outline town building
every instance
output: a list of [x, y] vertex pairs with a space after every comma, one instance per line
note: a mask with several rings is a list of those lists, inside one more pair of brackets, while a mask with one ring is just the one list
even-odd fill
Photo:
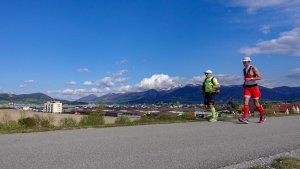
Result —
[[62, 103], [58, 101], [48, 101], [48, 102], [44, 104], [44, 111], [48, 113], [62, 113], [63, 111]]

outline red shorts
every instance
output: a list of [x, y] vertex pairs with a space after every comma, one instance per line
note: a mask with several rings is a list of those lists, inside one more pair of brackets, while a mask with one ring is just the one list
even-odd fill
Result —
[[255, 99], [260, 97], [261, 95], [261, 93], [258, 86], [254, 86], [252, 87], [244, 87], [244, 96], [251, 97]]

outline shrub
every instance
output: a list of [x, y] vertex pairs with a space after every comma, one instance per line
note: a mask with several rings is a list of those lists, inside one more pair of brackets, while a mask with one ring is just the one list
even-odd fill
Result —
[[35, 118], [31, 117], [25, 117], [27, 118], [22, 118], [18, 120], [18, 123], [22, 126], [26, 128], [32, 128], [36, 126], [36, 122]]
[[60, 126], [65, 128], [74, 127], [78, 126], [78, 124], [74, 118], [68, 117], [69, 118], [64, 118], [60, 120]]
[[160, 114], [157, 118], [158, 120], [163, 121], [172, 121], [177, 119], [177, 115], [175, 114]]
[[142, 116], [141, 118], [134, 121], [133, 123], [140, 124], [150, 123], [155, 121], [154, 117]]
[[115, 122], [117, 124], [126, 124], [130, 123], [130, 121], [129, 117], [125, 116], [121, 116], [117, 118]]
[[104, 115], [101, 113], [92, 113], [88, 115], [81, 118], [80, 125], [87, 126], [96, 126], [103, 125], [105, 123], [104, 119]]
[[276, 112], [275, 109], [271, 108], [267, 108], [266, 110], [265, 108], [265, 114], [268, 116], [274, 116], [274, 112]]
[[50, 128], [55, 126], [53, 125], [52, 125], [48, 119], [43, 119], [39, 124], [39, 126], [45, 128]]
[[19, 124], [17, 123], [19, 122], [13, 121], [7, 121], [7, 122], [0, 124], [0, 129], [6, 131], [16, 130], [24, 128]]
[[53, 127], [53, 126], [50, 121], [49, 118], [39, 115], [36, 114], [32, 117], [35, 119], [36, 123], [36, 127], [40, 127], [47, 128]]

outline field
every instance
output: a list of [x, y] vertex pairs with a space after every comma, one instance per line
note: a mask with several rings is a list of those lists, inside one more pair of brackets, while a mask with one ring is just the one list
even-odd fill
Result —
[[[83, 115], [62, 114], [45, 113], [39, 112], [24, 111], [20, 110], [10, 109], [0, 109], [0, 122], [2, 122], [10, 120], [14, 120], [16, 121], [22, 117], [32, 117], [35, 115], [46, 117], [49, 119], [51, 119], [52, 123], [57, 126], [59, 125], [61, 119], [71, 117], [77, 121], [78, 123], [83, 116]], [[108, 124], [114, 124], [116, 119], [115, 117], [111, 117], [105, 116], [105, 123]]]

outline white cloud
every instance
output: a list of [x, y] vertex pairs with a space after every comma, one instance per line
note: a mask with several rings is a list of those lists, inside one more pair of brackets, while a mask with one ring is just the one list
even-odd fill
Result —
[[87, 91], [87, 89], [66, 89], [62, 91], [62, 93], [68, 95], [72, 95], [86, 93]]
[[284, 27], [291, 26], [296, 27], [300, 25], [300, 0], [265, 0], [261, 1], [255, 0], [232, 0], [228, 1], [225, 1], [226, 4], [232, 7], [240, 7], [245, 8], [248, 14], [250, 14], [247, 18], [246, 20], [243, 15], [237, 17], [241, 19], [235, 19], [242, 24], [249, 23], [251, 23], [250, 27], [254, 25], [257, 25], [257, 23], [262, 21], [267, 22], [274, 28], [279, 27]]
[[179, 77], [170, 77], [169, 75], [161, 74], [156, 74], [149, 78], [144, 78], [138, 85], [139, 88], [144, 89], [167, 89], [176, 87], [180, 86], [179, 81]]
[[120, 70], [116, 73], [112, 75], [116, 77], [117, 76], [121, 76], [127, 73], [129, 71], [127, 70]]
[[129, 85], [123, 85], [125, 86], [121, 86], [118, 90], [118, 92], [122, 93], [131, 92], [135, 91], [133, 86]]
[[29, 84], [31, 83], [34, 83], [34, 80], [27, 80], [23, 82]]
[[291, 70], [290, 74], [287, 75], [288, 78], [297, 79], [299, 79], [300, 81], [300, 67], [298, 68], [294, 68], [296, 69]]
[[288, 32], [285, 32], [281, 33], [279, 38], [265, 41], [258, 42], [255, 47], [251, 47], [241, 48], [240, 52], [247, 55], [260, 54], [286, 54], [300, 57], [300, 26], [299, 28], [295, 28]]
[[218, 80], [220, 84], [224, 86], [225, 84], [225, 86], [232, 85], [239, 85], [243, 83], [243, 76], [237, 75], [220, 74], [219, 74], [214, 76], [218, 79]]
[[[214, 75], [215, 79], [216, 77], [218, 81], [221, 85], [225, 86], [232, 85], [238, 85], [243, 83], [243, 77], [239, 75], [220, 74]], [[203, 82], [205, 78], [204, 74], [203, 76], [196, 76], [189, 80], [188, 79], [188, 84], [198, 85], [202, 85]]]
[[23, 84], [19, 85], [19, 88], [26, 88], [28, 86], [26, 84]]
[[271, 30], [271, 26], [269, 25], [262, 25], [260, 29], [260, 31], [264, 34], [268, 34]]
[[95, 84], [94, 83], [90, 81], [85, 81], [84, 80], [83, 85], [87, 86], [91, 86]]
[[111, 92], [110, 88], [96, 88], [86, 89], [82, 88], [80, 89], [67, 89], [61, 90], [47, 91], [47, 94], [55, 98], [58, 98], [70, 100], [76, 100], [85, 96], [92, 94], [96, 94], [98, 96], [106, 94], [110, 92]]
[[89, 92], [93, 94], [99, 93], [103, 93], [103, 90], [98, 88], [92, 88], [92, 90], [91, 88]]
[[87, 73], [91, 71], [87, 68], [80, 68], [76, 70], [78, 71], [76, 72], [83, 73]]
[[202, 84], [205, 78], [205, 75], [201, 75], [203, 76], [196, 76], [189, 80], [188, 81], [187, 83], [190, 84], [197, 85]]
[[71, 85], [76, 85], [78, 83], [75, 81], [70, 81], [66, 84]]
[[25, 88], [29, 86], [31, 84], [35, 82], [34, 80], [26, 80], [25, 79], [24, 84], [19, 85], [19, 88]]
[[247, 8], [247, 12], [251, 14], [255, 13], [258, 10], [263, 8], [278, 7], [284, 7], [293, 6], [299, 4], [300, 4], [300, 1], [298, 0], [264, 0], [260, 1], [256, 0], [231, 0], [230, 3], [233, 6], [239, 6]]
[[128, 63], [128, 60], [126, 59], [124, 59], [119, 61], [115, 64], [119, 65], [123, 65]]
[[115, 82], [118, 83], [123, 84], [127, 82], [128, 80], [128, 78], [119, 78], [115, 79]]
[[115, 85], [114, 80], [112, 77], [105, 77], [101, 79], [97, 81], [96, 80], [96, 85], [101, 86], [103, 86], [110, 87]]

